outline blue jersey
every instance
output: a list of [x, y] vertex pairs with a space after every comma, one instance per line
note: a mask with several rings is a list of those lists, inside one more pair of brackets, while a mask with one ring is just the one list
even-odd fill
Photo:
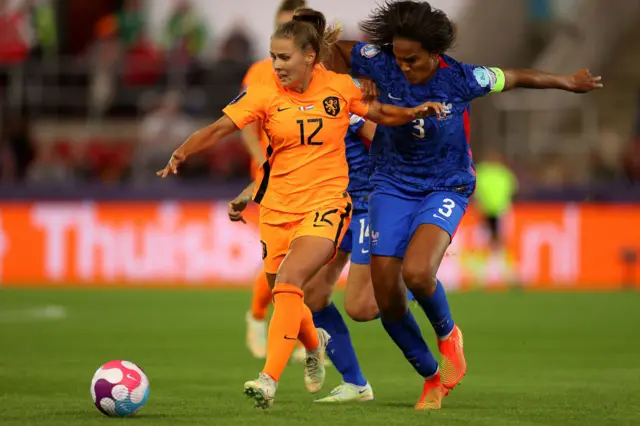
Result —
[[492, 92], [496, 86], [498, 70], [460, 63], [448, 56], [440, 56], [440, 66], [431, 80], [425, 84], [415, 85], [408, 82], [396, 61], [390, 46], [380, 47], [357, 42], [351, 53], [352, 68], [355, 75], [369, 78], [375, 82], [380, 90], [380, 102], [406, 107], [415, 107], [427, 101], [440, 102], [447, 107], [447, 117], [438, 121], [435, 117], [416, 120], [406, 125], [397, 127], [378, 126], [371, 148], [374, 165], [371, 181], [377, 191], [398, 195], [419, 196], [435, 191], [453, 191], [469, 197], [475, 188], [475, 173], [469, 141], [469, 103], [474, 99]]
[[370, 182], [371, 164], [369, 159], [368, 148], [360, 137], [357, 132], [365, 123], [364, 119], [351, 113], [351, 118], [350, 125], [345, 137], [346, 150], [346, 154], [349, 170], [349, 180], [348, 191], [352, 198], [355, 211], [367, 210], [368, 206], [365, 198], [372, 192], [372, 186]]

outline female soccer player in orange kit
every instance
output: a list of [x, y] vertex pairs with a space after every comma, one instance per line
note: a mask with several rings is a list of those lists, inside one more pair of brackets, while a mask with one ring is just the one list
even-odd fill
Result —
[[[271, 289], [269, 287], [264, 270], [261, 270], [254, 283], [250, 310], [246, 313], [246, 344], [253, 356], [261, 359], [266, 356], [266, 341], [267, 327], [266, 318], [272, 297]], [[242, 138], [247, 149], [253, 158], [251, 176], [255, 180], [259, 166], [266, 161], [266, 150], [269, 143], [268, 137], [257, 121], [245, 127], [242, 131]], [[243, 81], [243, 90], [252, 85], [260, 85], [274, 81], [273, 70], [270, 57], [253, 64], [247, 72]], [[276, 28], [292, 19], [295, 10], [306, 6], [306, 0], [283, 0], [278, 8], [275, 20]], [[304, 358], [304, 347], [299, 347], [301, 354], [296, 358]]]
[[294, 349], [297, 339], [302, 342], [307, 351], [304, 379], [307, 391], [317, 393], [325, 382], [324, 351], [330, 337], [324, 330], [315, 328], [311, 312], [304, 302], [302, 288], [321, 267], [333, 259], [350, 221], [352, 206], [350, 196], [346, 191], [349, 180], [344, 138], [350, 123], [350, 112], [387, 126], [403, 125], [417, 119], [433, 115], [444, 116], [446, 112], [442, 104], [429, 102], [414, 108], [405, 108], [373, 102], [368, 105], [363, 103], [359, 84], [349, 76], [332, 73], [320, 65], [323, 56], [338, 39], [341, 31], [329, 27], [322, 35], [308, 22], [290, 21], [278, 28], [271, 39], [271, 55], [278, 85], [251, 86], [224, 109], [224, 116], [211, 125], [197, 131], [175, 151], [166, 167], [157, 174], [163, 178], [176, 173], [180, 164], [189, 156], [210, 146], [222, 138], [259, 120], [270, 139], [266, 159], [256, 180], [229, 204], [229, 215], [232, 221], [243, 221], [242, 212], [251, 199], [261, 205], [259, 224], [265, 270], [274, 299], [274, 312], [269, 325], [266, 364], [257, 379], [244, 383], [245, 394], [254, 400], [257, 407], [266, 408], [272, 406], [279, 379]]

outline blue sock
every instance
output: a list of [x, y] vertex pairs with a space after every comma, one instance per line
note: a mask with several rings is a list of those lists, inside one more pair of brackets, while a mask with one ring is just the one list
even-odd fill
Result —
[[442, 337], [446, 336], [452, 332], [454, 327], [454, 322], [451, 315], [450, 309], [442, 283], [438, 279], [436, 290], [432, 296], [427, 298], [415, 298], [424, 311], [432, 325], [438, 337]]
[[360, 386], [364, 386], [367, 382], [362, 373], [351, 341], [348, 329], [338, 309], [332, 302], [329, 306], [318, 312], [313, 313], [313, 320], [316, 327], [325, 329], [331, 336], [327, 348], [326, 353], [342, 376], [344, 382]]
[[410, 310], [405, 315], [401, 320], [397, 322], [385, 320], [383, 316], [381, 321], [385, 329], [391, 338], [402, 351], [406, 358], [420, 375], [426, 378], [434, 375], [438, 369], [438, 363], [430, 351]]

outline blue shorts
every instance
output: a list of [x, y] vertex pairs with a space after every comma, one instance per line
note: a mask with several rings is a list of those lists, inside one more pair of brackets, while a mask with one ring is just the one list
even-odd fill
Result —
[[411, 238], [418, 227], [424, 224], [432, 224], [444, 229], [452, 238], [455, 233], [465, 213], [468, 203], [468, 197], [454, 192], [431, 192], [426, 197], [414, 198], [404, 198], [374, 191], [370, 196], [369, 211], [371, 229], [371, 253], [378, 256], [383, 256], [403, 258]]
[[353, 213], [351, 223], [340, 245], [339, 249], [346, 252], [351, 253], [351, 262], [355, 264], [368, 265], [370, 262], [370, 243], [369, 220], [369, 215], [367, 211], [357, 211]]

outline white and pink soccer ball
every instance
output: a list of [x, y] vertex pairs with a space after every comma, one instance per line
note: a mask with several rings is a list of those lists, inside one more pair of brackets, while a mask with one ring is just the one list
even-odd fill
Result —
[[115, 360], [103, 365], [96, 371], [92, 379], [90, 391], [94, 404], [103, 414], [113, 417], [126, 417], [134, 415], [146, 404], [149, 393], [149, 380], [141, 368], [129, 361]]

